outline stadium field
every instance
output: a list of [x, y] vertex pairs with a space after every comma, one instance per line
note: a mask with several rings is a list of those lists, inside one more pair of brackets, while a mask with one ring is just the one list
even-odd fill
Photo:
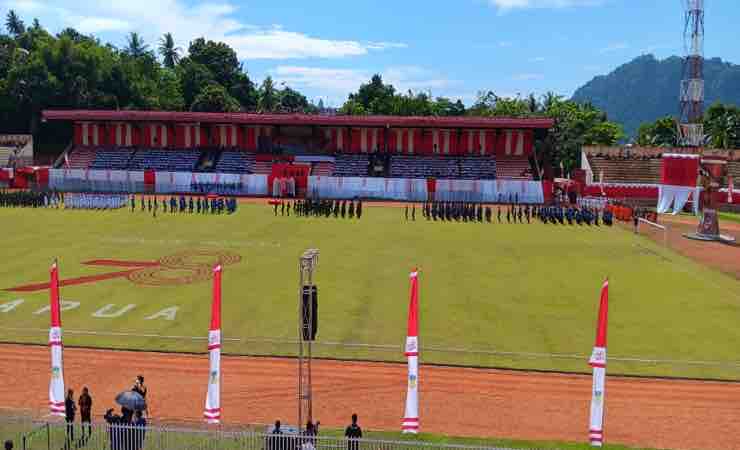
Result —
[[297, 257], [309, 246], [321, 251], [316, 281], [319, 287], [319, 335], [315, 355], [347, 359], [402, 360], [401, 344], [405, 335], [408, 271], [417, 265], [421, 271], [421, 339], [424, 362], [564, 371], [587, 371], [585, 359], [593, 344], [599, 290], [604, 277], [610, 277], [610, 315], [609, 348], [611, 373], [708, 378], [740, 379], [736, 350], [740, 345], [740, 285], [736, 279], [698, 264], [624, 228], [426, 222], [417, 210], [417, 222], [405, 223], [402, 208], [366, 207], [362, 219], [276, 217], [265, 203], [243, 204], [234, 216], [151, 214], [126, 210], [103, 212], [60, 210], [0, 209], [5, 236], [0, 280], [0, 341], [44, 343], [46, 339], [48, 291], [33, 284], [46, 282], [52, 258], [59, 258], [61, 278], [74, 280], [62, 289], [66, 345], [166, 351], [203, 352], [206, 335], [210, 311], [210, 265], [220, 258], [224, 260], [224, 332], [228, 354], [294, 355], [297, 330]]

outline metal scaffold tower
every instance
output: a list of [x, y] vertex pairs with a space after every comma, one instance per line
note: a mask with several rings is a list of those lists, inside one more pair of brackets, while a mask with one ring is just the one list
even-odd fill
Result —
[[680, 98], [681, 112], [679, 130], [679, 137], [681, 145], [689, 147], [701, 147], [704, 143], [703, 117], [704, 109], [704, 89], [705, 85], [703, 72], [704, 54], [704, 0], [683, 0], [685, 16], [684, 35], [684, 43], [685, 55], [683, 74], [680, 90]]
[[307, 249], [299, 259], [299, 263], [298, 328], [298, 359], [299, 363], [298, 384], [298, 427], [304, 427], [308, 421], [313, 421], [312, 408], [312, 377], [311, 373], [312, 353], [312, 342], [315, 337], [315, 331], [316, 313], [315, 309], [312, 305], [311, 296], [315, 296], [314, 273], [317, 266], [319, 253], [318, 249]]

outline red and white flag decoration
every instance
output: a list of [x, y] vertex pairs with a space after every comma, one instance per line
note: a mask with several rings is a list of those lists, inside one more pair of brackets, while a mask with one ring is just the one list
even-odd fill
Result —
[[408, 319], [408, 330], [405, 348], [405, 353], [408, 363], [408, 379], [406, 400], [404, 417], [402, 423], [402, 433], [418, 433], [419, 429], [418, 396], [418, 301], [418, 270], [415, 271], [410, 273], [410, 295]]
[[592, 446], [602, 446], [604, 438], [603, 433], [604, 406], [605, 400], [605, 384], [607, 341], [608, 307], [608, 279], [604, 281], [601, 292], [597, 330], [595, 345], [590, 359], [589, 364], [593, 369], [593, 377], [592, 396], [590, 412], [590, 416], [589, 439]]
[[59, 288], [59, 280], [57, 263], [55, 261], [51, 268], [50, 277], [50, 311], [51, 321], [49, 335], [49, 344], [51, 356], [51, 376], [49, 388], [49, 406], [51, 415], [65, 416], [65, 389], [63, 371], [63, 354], [60, 301]]
[[208, 347], [210, 363], [208, 385], [204, 413], [204, 417], [207, 423], [215, 424], [220, 423], [221, 415], [220, 401], [221, 387], [221, 374], [220, 367], [221, 345], [221, 289], [222, 267], [219, 265], [213, 269], [214, 274], [212, 307], [208, 343]]
[[734, 187], [733, 179], [731, 175], [728, 175], [728, 192], [727, 203], [729, 204], [733, 204], [734, 200], [733, 195], [734, 195], [733, 191]]

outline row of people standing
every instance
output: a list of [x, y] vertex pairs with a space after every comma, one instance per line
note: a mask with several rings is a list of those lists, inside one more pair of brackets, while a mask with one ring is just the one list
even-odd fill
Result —
[[[481, 203], [471, 202], [425, 202], [421, 207], [421, 214], [429, 221], [480, 223], [484, 221], [492, 223], [494, 219], [494, 210], [492, 206]], [[537, 206], [509, 204], [503, 207], [499, 204], [496, 209], [496, 217], [499, 223], [502, 223], [505, 217], [507, 223], [518, 223], [531, 222], [531, 218], [535, 213]], [[406, 205], [404, 209], [404, 219], [415, 221], [417, 205], [413, 203], [410, 207]]]
[[307, 198], [307, 199], [292, 201], [272, 201], [275, 217], [279, 214], [282, 216], [291, 216], [291, 209], [295, 217], [328, 217], [340, 218], [361, 219], [363, 212], [363, 204], [361, 200], [341, 200], [315, 199]]
[[[151, 213], [156, 216], [161, 204], [162, 212], [173, 214], [177, 213], [198, 214], [233, 214], [237, 211], [238, 202], [235, 197], [213, 197], [209, 198], [204, 196], [193, 197], [193, 196], [186, 197], [182, 195], [178, 197], [170, 196], [168, 200], [166, 197], [160, 199], [158, 196], [140, 196], [140, 211]], [[132, 213], [136, 211], [136, 195], [130, 195], [130, 208]]]
[[52, 206], [56, 207], [62, 204], [64, 198], [62, 193], [54, 191], [42, 192], [27, 190], [16, 190], [12, 191], [0, 190], [0, 207], [12, 207], [35, 208], [49, 207]]

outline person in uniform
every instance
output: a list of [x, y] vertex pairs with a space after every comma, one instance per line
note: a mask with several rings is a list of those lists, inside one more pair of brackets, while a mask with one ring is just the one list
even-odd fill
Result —
[[502, 218], [501, 207], [499, 204], [497, 207], [497, 218], [499, 225], [502, 221]]
[[412, 204], [412, 208], [411, 213], [412, 221], [415, 221], [416, 209], [416, 203]]
[[358, 200], [357, 208], [356, 211], [356, 215], [358, 220], [361, 218], [362, 214], [363, 205], [361, 200]]
[[341, 206], [341, 216], [343, 220], [346, 216], [346, 202], [347, 201], [343, 200]]
[[354, 201], [352, 200], [350, 201], [349, 210], [349, 217], [350, 219], [354, 218], [355, 208]]
[[489, 223], [493, 222], [492, 221], [492, 212], [491, 207], [487, 205], [485, 208], [485, 213], [486, 221]]
[[132, 214], [134, 212], [135, 208], [135, 196], [133, 193], [130, 198], [131, 210]]

